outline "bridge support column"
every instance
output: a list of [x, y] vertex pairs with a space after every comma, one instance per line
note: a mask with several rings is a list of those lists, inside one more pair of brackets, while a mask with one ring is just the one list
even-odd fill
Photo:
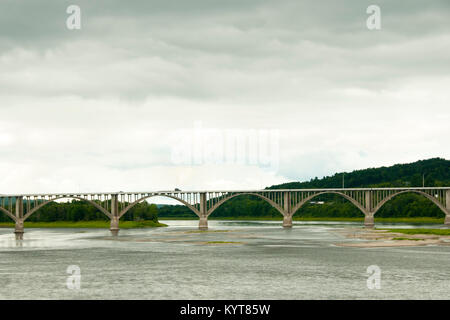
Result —
[[364, 223], [364, 227], [367, 228], [374, 228], [374, 216], [372, 215], [365, 215]]
[[367, 228], [374, 228], [374, 214], [372, 208], [372, 197], [373, 199], [372, 192], [374, 191], [365, 191], [365, 207], [366, 213], [365, 211], [364, 227]]
[[119, 221], [118, 217], [113, 217], [111, 220], [110, 227], [110, 231], [113, 236], [118, 236], [119, 230], [120, 230], [119, 225]]
[[200, 193], [200, 212], [199, 219], [200, 217], [199, 224], [199, 230], [206, 230], [208, 229], [208, 225], [207, 216], [208, 218], [207, 211], [207, 204], [206, 193]]
[[445, 225], [450, 227], [450, 214], [449, 214], [445, 216], [444, 225], [445, 223]]
[[199, 229], [202, 230], [207, 230], [208, 228], [208, 224], [207, 217], [205, 216], [201, 216], [199, 222]]
[[118, 201], [118, 196], [116, 195], [112, 195], [111, 202], [111, 214], [112, 214], [110, 226], [110, 231], [113, 236], [118, 236], [119, 230], [119, 220]]
[[450, 227], [450, 190], [446, 190], [446, 209], [447, 211], [444, 223], [445, 225]]
[[283, 218], [283, 227], [286, 228], [292, 228], [292, 222], [291, 205], [291, 201], [290, 192], [286, 191], [283, 194], [283, 207], [284, 211]]
[[15, 230], [14, 232], [16, 241], [17, 240], [23, 240], [24, 228], [24, 221], [22, 220], [17, 220], [15, 223]]
[[283, 220], [283, 227], [286, 228], [292, 228], [293, 223], [292, 222], [292, 216], [290, 215], [284, 215]]
[[23, 240], [24, 229], [23, 210], [23, 197], [16, 197], [15, 201], [15, 210], [16, 208], [15, 214], [16, 218], [15, 227], [15, 232], [14, 230], [16, 240]]

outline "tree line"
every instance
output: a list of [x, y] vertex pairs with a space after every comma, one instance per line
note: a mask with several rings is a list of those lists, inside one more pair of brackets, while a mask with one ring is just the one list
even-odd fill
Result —
[[[28, 218], [27, 221], [36, 222], [73, 221], [89, 221], [110, 220], [105, 214], [101, 212], [91, 204], [87, 202], [78, 200], [73, 200], [69, 202], [51, 202], [41, 208]], [[145, 201], [137, 204], [126, 213], [124, 215], [120, 220], [127, 221], [133, 221], [150, 220], [158, 223], [158, 207]], [[0, 222], [9, 222], [12, 220], [4, 214], [0, 214]]]

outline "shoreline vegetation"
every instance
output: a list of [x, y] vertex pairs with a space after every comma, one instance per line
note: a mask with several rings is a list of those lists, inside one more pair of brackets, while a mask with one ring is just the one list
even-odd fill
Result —
[[392, 229], [388, 228], [390, 229], [381, 229], [379, 230], [387, 231], [393, 233], [398, 233], [412, 235], [435, 235], [450, 236], [450, 229], [429, 229], [425, 228], [407, 229]]
[[[110, 225], [110, 221], [65, 221], [43, 222], [27, 222], [27, 220], [24, 224], [24, 228], [99, 228], [103, 229], [105, 228], [109, 229]], [[164, 227], [168, 226], [163, 223], [155, 222], [151, 220], [147, 221], [121, 221], [119, 227], [122, 229], [143, 228]], [[14, 228], [15, 224], [7, 222], [0, 222], [0, 228]]]

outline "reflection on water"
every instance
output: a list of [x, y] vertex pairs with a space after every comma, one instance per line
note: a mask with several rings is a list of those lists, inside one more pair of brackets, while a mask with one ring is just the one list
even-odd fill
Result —
[[[340, 242], [361, 240], [344, 238], [339, 231], [343, 228], [361, 228], [361, 223], [343, 222], [294, 222], [294, 229], [283, 229], [279, 221], [250, 222], [246, 221], [209, 221], [210, 231], [198, 232], [196, 220], [163, 221], [170, 226], [163, 228], [120, 230], [120, 237], [111, 237], [109, 231], [104, 229], [27, 229], [24, 241], [16, 242], [11, 229], [0, 229], [0, 298], [7, 299], [287, 299], [450, 299], [450, 246], [428, 246], [400, 248], [360, 248], [338, 247], [333, 244]], [[381, 267], [381, 290], [368, 290], [366, 283], [367, 277], [366, 270], [371, 264]], [[67, 290], [66, 282], [69, 275], [66, 271], [69, 265], [78, 265], [81, 270], [81, 290]], [[406, 228], [419, 226], [401, 225]]]

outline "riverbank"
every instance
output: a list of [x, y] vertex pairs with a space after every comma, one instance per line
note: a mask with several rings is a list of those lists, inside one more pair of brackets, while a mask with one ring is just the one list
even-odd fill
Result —
[[346, 238], [351, 238], [361, 240], [366, 240], [363, 242], [349, 242], [337, 243], [336, 246], [349, 247], [367, 248], [378, 247], [389, 247], [412, 246], [435, 245], [450, 245], [450, 229], [379, 229], [368, 229], [347, 228], [336, 231]]
[[[25, 228], [110, 228], [110, 221], [79, 221], [75, 222], [69, 221], [56, 221], [54, 222], [25, 222], [24, 225]], [[142, 228], [167, 227], [167, 224], [151, 221], [121, 221], [119, 226], [121, 229]], [[14, 228], [15, 224], [11, 223], [1, 222], [0, 224], [0, 228]]]
[[[24, 228], [110, 228], [110, 221], [56, 221], [54, 222], [25, 222]], [[420, 218], [376, 218], [374, 223], [411, 224], [444, 224], [444, 218]], [[293, 221], [305, 221], [355, 222], [359, 222], [363, 223], [364, 218], [354, 217], [293, 217]], [[120, 221], [120, 228], [126, 229], [137, 228], [167, 227], [167, 224], [151, 221]], [[208, 217], [209, 220], [229, 221], [233, 220], [240, 221], [282, 221], [282, 217]], [[446, 229], [396, 229], [392, 232], [405, 233], [412, 233], [416, 230], [431, 230], [437, 232], [446, 232], [450, 230]], [[162, 217], [158, 220], [198, 220], [198, 217]], [[0, 222], [0, 228], [14, 228], [14, 222]], [[441, 235], [446, 235], [446, 233], [441, 233]]]
[[[395, 223], [418, 224], [444, 224], [444, 218], [422, 217], [402, 217], [400, 218], [375, 218], [375, 223], [379, 222], [384, 223]], [[322, 221], [363, 222], [365, 217], [298, 217], [294, 216], [292, 221]], [[208, 217], [208, 220], [235, 220], [242, 221], [240, 220], [249, 221], [282, 221], [283, 219], [281, 215], [278, 217], [254, 217], [250, 216], [236, 217], [213, 217], [215, 216]], [[158, 220], [198, 220], [198, 217], [159, 217]]]

